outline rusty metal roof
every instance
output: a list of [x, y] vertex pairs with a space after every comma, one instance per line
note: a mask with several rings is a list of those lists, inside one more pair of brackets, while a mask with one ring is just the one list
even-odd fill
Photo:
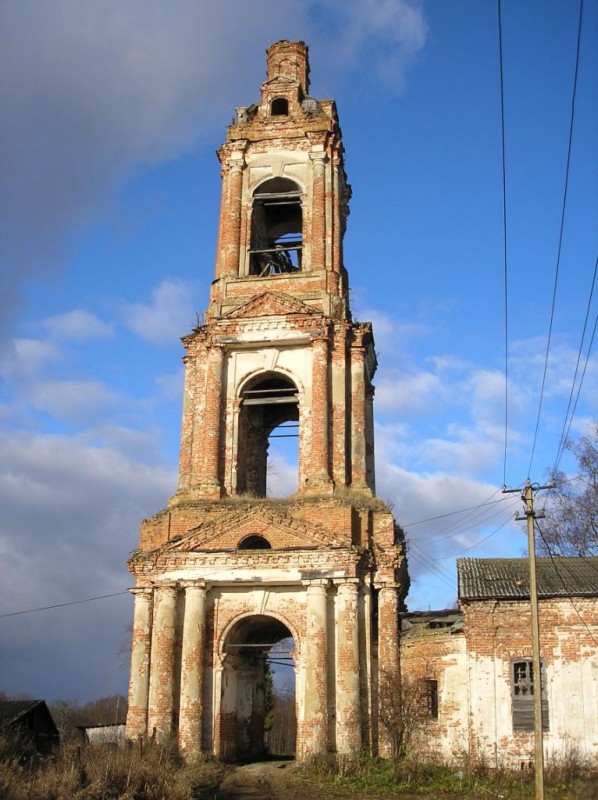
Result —
[[[496, 598], [505, 599], [529, 599], [529, 564], [527, 558], [457, 558], [458, 588], [459, 600], [488, 599]], [[538, 597], [581, 596], [598, 596], [598, 557], [555, 557], [553, 558], [536, 558]]]

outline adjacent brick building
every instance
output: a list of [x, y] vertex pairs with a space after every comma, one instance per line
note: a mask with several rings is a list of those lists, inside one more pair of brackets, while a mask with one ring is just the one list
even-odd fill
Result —
[[[426, 755], [453, 762], [465, 759], [481, 761], [492, 767], [527, 767], [533, 764], [533, 695], [538, 683], [533, 676], [528, 559], [458, 559], [459, 610], [401, 615], [401, 669], [403, 677], [436, 699], [424, 714], [415, 746]], [[575, 757], [598, 762], [598, 557], [537, 559], [542, 675], [544, 746], [547, 760], [561, 761]]]
[[[376, 712], [376, 687], [380, 668], [396, 668], [398, 656], [398, 614], [407, 586], [404, 537], [387, 506], [375, 496], [372, 381], [377, 364], [371, 324], [354, 321], [350, 313], [348, 277], [343, 262], [343, 238], [351, 191], [345, 174], [342, 139], [335, 104], [309, 96], [308, 49], [302, 42], [280, 41], [268, 49], [267, 77], [257, 104], [240, 108], [218, 153], [222, 171], [222, 196], [215, 275], [204, 323], [184, 338], [185, 381], [178, 489], [164, 510], [141, 524], [140, 545], [128, 563], [135, 580], [135, 606], [127, 736], [174, 737], [185, 752], [205, 751], [232, 758], [259, 754], [263, 747], [264, 660], [273, 645], [291, 637], [294, 643], [298, 757], [331, 750], [350, 753], [364, 746], [384, 750], [386, 745]], [[269, 436], [281, 425], [294, 425], [299, 437], [297, 491], [283, 500], [266, 497]]]

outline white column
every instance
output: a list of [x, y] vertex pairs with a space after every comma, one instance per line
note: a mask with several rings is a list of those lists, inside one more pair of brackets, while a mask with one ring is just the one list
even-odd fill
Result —
[[302, 721], [300, 735], [302, 757], [327, 751], [328, 743], [328, 669], [327, 602], [327, 582], [312, 582], [307, 587], [307, 633], [305, 645], [305, 686]]
[[202, 736], [204, 656], [205, 633], [205, 614], [206, 592], [205, 584], [185, 585], [185, 606], [182, 643], [181, 678], [179, 721], [179, 742], [181, 749], [187, 753], [197, 753], [201, 752]]
[[355, 578], [339, 583], [336, 603], [337, 635], [336, 679], [336, 733], [337, 749], [339, 753], [358, 752], [361, 746], [361, 721], [359, 667], [358, 604], [359, 580]]
[[155, 592], [155, 608], [152, 639], [148, 713], [148, 734], [162, 740], [172, 735], [173, 710], [174, 662], [177, 587], [173, 585], [165, 585], [157, 588]]
[[147, 720], [149, 688], [151, 635], [152, 619], [151, 621], [153, 590], [149, 588], [136, 588], [129, 591], [134, 595], [134, 611], [130, 676], [129, 683], [129, 695], [127, 719], [127, 738], [134, 738], [147, 735]]

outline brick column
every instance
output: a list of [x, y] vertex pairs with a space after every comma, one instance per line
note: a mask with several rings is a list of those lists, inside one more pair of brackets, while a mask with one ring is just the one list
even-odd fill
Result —
[[331, 435], [331, 468], [333, 480], [336, 486], [346, 486], [348, 482], [347, 458], [348, 454], [347, 445], [348, 432], [347, 373], [347, 324], [336, 324], [333, 343], [331, 364], [332, 368], [330, 393], [331, 397], [331, 417], [330, 421]]
[[[385, 673], [393, 678], [398, 675], [399, 663], [398, 609], [398, 584], [388, 583], [381, 586], [378, 595], [378, 661], [379, 685], [385, 678]], [[379, 732], [379, 753], [384, 757], [390, 757], [392, 753], [392, 745], [384, 728], [380, 725]]]
[[344, 581], [339, 584], [336, 605], [337, 638], [336, 677], [336, 744], [339, 753], [357, 753], [361, 747], [361, 731], [360, 684], [358, 606], [359, 579], [355, 578]]
[[153, 593], [152, 589], [143, 588], [129, 589], [134, 596], [134, 610], [128, 708], [126, 734], [129, 739], [145, 736], [147, 732], [147, 722], [149, 687], [152, 616], [152, 607]]
[[311, 260], [310, 269], [325, 269], [326, 210], [325, 197], [325, 169], [326, 153], [317, 151], [310, 153], [313, 168], [312, 189]]
[[331, 483], [329, 467], [329, 361], [328, 340], [322, 337], [314, 339], [312, 343], [312, 416], [311, 449], [309, 485], [324, 486]]
[[372, 595], [370, 585], [366, 584], [361, 586], [359, 594], [359, 636], [361, 672], [360, 689], [361, 706], [364, 722], [362, 727], [363, 745], [373, 753], [377, 752], [378, 742], [377, 735], [378, 713], [377, 703], [373, 702], [373, 694], [374, 688], [377, 683], [377, 677], [374, 673], [374, 644], [372, 638]]
[[307, 585], [307, 632], [305, 646], [305, 694], [303, 702], [303, 715], [300, 740], [302, 744], [302, 756], [306, 756], [326, 752], [328, 747], [328, 658], [327, 649], [328, 645], [327, 628], [327, 582], [315, 583]]
[[177, 587], [173, 585], [159, 586], [155, 591], [155, 607], [152, 637], [151, 664], [148, 712], [148, 734], [162, 740], [172, 735], [173, 710], [174, 660]]
[[375, 389], [373, 385], [369, 384], [365, 391], [365, 451], [366, 473], [366, 483], [373, 493], [375, 493], [375, 458], [374, 435], [374, 415], [373, 410]]
[[340, 220], [340, 197], [339, 176], [340, 160], [338, 152], [334, 152], [332, 164], [333, 170], [333, 184], [332, 237], [332, 268], [334, 272], [339, 272], [343, 262], [342, 251], [342, 234]]
[[366, 450], [366, 410], [365, 387], [365, 350], [363, 346], [352, 345], [351, 350], [351, 470], [352, 478], [351, 483], [354, 488], [363, 489], [367, 487]]
[[201, 752], [202, 738], [204, 652], [205, 636], [205, 613], [206, 591], [205, 584], [185, 585], [185, 606], [182, 641], [181, 678], [179, 719], [179, 743], [181, 750], [188, 754], [196, 754]]
[[240, 243], [242, 212], [242, 200], [243, 172], [245, 165], [243, 152], [236, 151], [225, 163], [226, 168], [222, 188], [222, 200], [219, 231], [220, 269], [216, 277], [234, 276], [239, 274], [240, 254]]
[[203, 433], [202, 441], [203, 459], [202, 469], [199, 482], [199, 490], [203, 496], [219, 498], [221, 489], [219, 472], [220, 460], [221, 404], [223, 351], [222, 347], [216, 345], [211, 347], [208, 353], [208, 365], [205, 388], [206, 396], [202, 429]]
[[192, 374], [195, 370], [195, 360], [186, 355], [183, 359], [185, 371], [184, 378], [183, 401], [179, 469], [179, 478], [178, 491], [183, 492], [189, 488], [191, 482], [192, 466], [192, 452], [194, 428], [194, 416], [193, 411], [194, 389]]

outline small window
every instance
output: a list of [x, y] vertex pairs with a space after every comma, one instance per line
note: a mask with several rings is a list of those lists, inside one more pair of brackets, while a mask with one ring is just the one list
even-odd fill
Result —
[[[511, 669], [512, 685], [512, 715], [514, 731], [534, 731], [534, 695], [535, 687], [534, 682], [533, 663], [531, 659], [512, 661]], [[546, 683], [543, 665], [542, 667], [542, 726], [544, 731], [549, 729], [548, 705], [545, 687]]]
[[271, 108], [271, 116], [284, 116], [288, 115], [288, 100], [285, 98], [277, 98], [272, 101]]
[[433, 679], [426, 679], [421, 681], [422, 704], [423, 708], [422, 709], [425, 715], [430, 718], [437, 719], [438, 717], [438, 681]]
[[252, 535], [242, 540], [238, 545], [238, 549], [257, 550], [271, 549], [271, 546], [267, 539], [259, 535]]

